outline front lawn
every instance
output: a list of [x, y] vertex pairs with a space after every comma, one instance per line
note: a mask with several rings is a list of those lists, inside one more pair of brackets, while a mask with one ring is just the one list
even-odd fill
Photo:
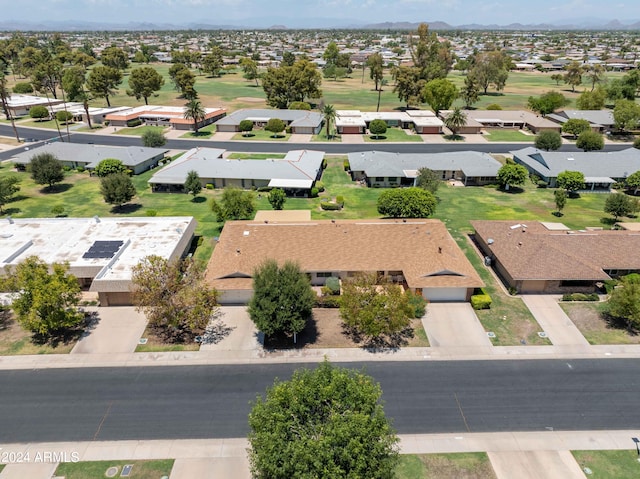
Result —
[[315, 135], [313, 135], [311, 141], [314, 142], [341, 142], [342, 140], [342, 136], [338, 134], [333, 134], [329, 136], [331, 137], [327, 137], [326, 132], [327, 131], [324, 131], [319, 134]]
[[216, 131], [216, 125], [213, 123], [199, 129], [197, 135], [194, 131], [190, 131], [182, 135], [181, 138], [210, 138]]
[[191, 343], [172, 343], [164, 340], [155, 333], [153, 328], [147, 326], [141, 337], [148, 341], [144, 344], [138, 344], [134, 352], [159, 352], [182, 351], [198, 351], [200, 348], [200, 344], [195, 342]]
[[627, 329], [624, 325], [614, 323], [610, 321], [603, 315], [603, 311], [606, 306], [606, 303], [576, 302], [561, 302], [560, 305], [565, 312], [591, 345], [602, 344], [640, 344], [640, 335]]
[[531, 135], [527, 135], [523, 133], [519, 130], [509, 129], [490, 129], [486, 131], [488, 134], [483, 136], [489, 141], [496, 142], [535, 142], [535, 136]]
[[157, 479], [164, 476], [169, 476], [175, 462], [172, 458], [162, 460], [133, 460], [91, 461], [93, 462], [62, 463], [58, 466], [55, 472], [55, 476], [61, 476], [67, 479], [105, 479], [108, 468], [117, 468], [116, 474], [109, 477], [123, 477], [121, 474], [125, 465], [132, 465], [130, 473], [127, 477], [134, 479]]
[[233, 136], [231, 140], [240, 140], [263, 141], [280, 141], [287, 142], [291, 136], [291, 134], [283, 132], [274, 137], [274, 133], [264, 130], [253, 130], [247, 135], [244, 133], [238, 133]]
[[396, 469], [396, 479], [495, 479], [496, 476], [487, 454], [483, 452], [473, 453], [429, 454], [411, 455], [401, 455], [399, 464]]
[[118, 135], [135, 136], [142, 136], [145, 132], [150, 131], [156, 131], [162, 133], [164, 133], [167, 128], [158, 126], [140, 126], [136, 127], [126, 127], [119, 130], [114, 133]]
[[640, 465], [636, 451], [632, 449], [633, 445], [630, 440], [629, 450], [608, 450], [586, 451], [571, 451], [574, 457], [582, 469], [588, 468], [592, 472], [586, 477], [601, 478], [630, 479], [637, 479], [640, 475]]
[[65, 337], [59, 338], [46, 343], [42, 343], [35, 341], [31, 333], [25, 330], [13, 319], [9, 318], [0, 318], [0, 356], [17, 355], [56, 354], [67, 354], [72, 350], [80, 336], [81, 330], [71, 332]]
[[400, 128], [388, 128], [384, 134], [376, 136], [377, 135], [364, 135], [365, 142], [373, 142], [371, 143], [380, 142], [421, 142], [423, 141], [421, 136], [416, 134], [409, 134], [404, 130]]

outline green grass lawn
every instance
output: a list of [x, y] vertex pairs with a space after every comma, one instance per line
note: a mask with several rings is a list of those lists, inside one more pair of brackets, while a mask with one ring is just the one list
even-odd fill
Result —
[[285, 158], [286, 154], [270, 153], [232, 153], [227, 157], [230, 159], [236, 159], [241, 160], [252, 159], [256, 160], [263, 159], [281, 159]]
[[396, 479], [495, 479], [496, 477], [487, 454], [483, 452], [472, 453], [432, 454], [410, 455], [401, 455], [399, 464], [396, 469]]
[[328, 139], [325, 131], [324, 131], [319, 134], [315, 135], [313, 135], [311, 141], [314, 142], [341, 142], [342, 140], [342, 136], [338, 134], [332, 134]]
[[216, 124], [211, 124], [206, 126], [199, 129], [197, 135], [194, 131], [190, 131], [181, 136], [181, 138], [210, 138], [216, 130]]
[[145, 132], [150, 131], [157, 131], [163, 134], [168, 128], [157, 126], [137, 126], [139, 127], [127, 128], [123, 128], [114, 133], [118, 135], [135, 136], [142, 136]]
[[406, 133], [403, 129], [399, 128], [391, 127], [393, 128], [388, 128], [385, 134], [377, 136], [373, 135], [364, 135], [365, 142], [369, 142], [373, 143], [380, 142], [422, 142], [422, 137], [416, 134], [411, 135]]
[[167, 459], [163, 460], [157, 460], [117, 461], [119, 460], [69, 463], [62, 463], [56, 468], [55, 476], [63, 476], [67, 479], [103, 479], [106, 477], [105, 472], [111, 467], [118, 467], [118, 474], [114, 477], [119, 477], [123, 467], [128, 464], [133, 465], [129, 478], [134, 479], [158, 479], [163, 476], [169, 476], [174, 464], [174, 459]]
[[254, 130], [247, 135], [243, 133], [238, 133], [232, 137], [232, 140], [240, 140], [263, 141], [281, 141], [285, 142], [288, 141], [292, 134], [285, 133], [283, 132], [274, 137], [272, 132], [264, 130]]
[[104, 128], [104, 126], [100, 125], [96, 125], [92, 124], [92, 129], [87, 126], [82, 126], [84, 127], [74, 129], [74, 132], [86, 132], [91, 133]]
[[488, 134], [484, 136], [488, 141], [497, 142], [531, 142], [535, 141], [535, 136], [531, 135], [527, 135], [518, 130], [510, 129], [488, 129]]
[[582, 469], [588, 468], [593, 472], [588, 477], [598, 478], [625, 479], [637, 479], [640, 475], [640, 463], [636, 451], [632, 449], [633, 445], [630, 440], [629, 450], [609, 450], [587, 451], [571, 451], [574, 457]]
[[[26, 120], [15, 123], [17, 126], [24, 127], [29, 127], [49, 129], [56, 130], [59, 126], [60, 132], [66, 133], [66, 124], [59, 122], [56, 126], [56, 121], [54, 120], [38, 121], [40, 120]], [[70, 129], [72, 125], [75, 125], [75, 123], [69, 123]]]

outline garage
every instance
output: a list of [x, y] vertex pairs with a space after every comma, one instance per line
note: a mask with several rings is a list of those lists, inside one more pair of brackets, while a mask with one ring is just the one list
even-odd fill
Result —
[[425, 288], [423, 291], [423, 296], [431, 302], [463, 302], [467, 300], [467, 288]]
[[219, 291], [218, 303], [221, 305], [247, 305], [251, 297], [254, 290], [247, 290], [243, 289], [241, 290], [225, 290]]

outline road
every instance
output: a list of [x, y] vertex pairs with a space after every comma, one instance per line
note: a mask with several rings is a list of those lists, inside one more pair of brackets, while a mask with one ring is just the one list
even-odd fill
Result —
[[[298, 365], [274, 364], [273, 365], [119, 368], [0, 371], [0, 443], [25, 442], [244, 437], [248, 432], [247, 419], [251, 401], [273, 383], [275, 376], [286, 380]], [[640, 379], [636, 360], [565, 360], [420, 362], [374, 362], [345, 365], [364, 369], [382, 384], [386, 411], [400, 434], [511, 431], [577, 430], [630, 429], [640, 427]]]
[[[406, 143], [380, 143], [376, 144], [308, 143], [252, 142], [238, 141], [190, 140], [171, 139], [167, 141], [166, 148], [186, 150], [198, 146], [224, 149], [229, 151], [281, 153], [296, 149], [320, 149], [328, 154], [343, 154], [374, 149], [381, 151], [386, 151], [404, 153], [435, 153], [471, 150], [492, 153], [505, 153], [522, 148], [527, 145], [520, 143], [454, 143], [431, 144], [410, 142]], [[141, 146], [141, 138], [121, 135], [107, 135], [77, 134], [71, 133], [71, 141], [77, 143], [93, 143], [114, 146]], [[42, 130], [30, 128], [18, 128], [20, 137], [41, 141], [56, 138], [58, 133], [53, 130]], [[0, 128], [0, 135], [13, 137], [14, 133], [10, 125], [2, 124]], [[605, 147], [605, 151], [614, 151], [629, 148], [628, 144], [610, 144]], [[563, 145], [561, 151], [582, 151], [573, 145]], [[11, 152], [0, 153], [0, 159], [7, 159], [13, 156]], [[36, 146], [28, 144], [24, 146]], [[62, 136], [66, 139], [66, 134]]]

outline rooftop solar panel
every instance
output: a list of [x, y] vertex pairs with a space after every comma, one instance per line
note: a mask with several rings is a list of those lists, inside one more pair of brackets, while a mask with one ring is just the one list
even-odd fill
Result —
[[109, 259], [113, 257], [118, 251], [122, 246], [124, 242], [119, 240], [117, 241], [109, 240], [111, 241], [95, 241], [91, 247], [84, 253], [83, 258], [86, 259]]

